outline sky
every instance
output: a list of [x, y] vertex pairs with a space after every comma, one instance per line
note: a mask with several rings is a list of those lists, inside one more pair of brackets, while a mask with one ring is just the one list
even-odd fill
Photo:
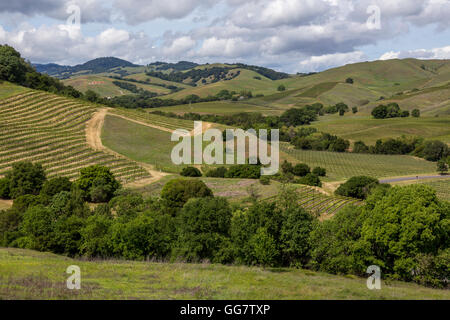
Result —
[[263, 66], [290, 73], [320, 71], [350, 63], [397, 58], [450, 59], [450, 0], [128, 0], [124, 1], [86, 0], [2, 0], [0, 4], [0, 43], [10, 45], [20, 52], [24, 58], [34, 63], [56, 63], [66, 65], [75, 65], [98, 57], [113, 56], [143, 65], [157, 61], [175, 62], [185, 60], [199, 63], [236, 62]]

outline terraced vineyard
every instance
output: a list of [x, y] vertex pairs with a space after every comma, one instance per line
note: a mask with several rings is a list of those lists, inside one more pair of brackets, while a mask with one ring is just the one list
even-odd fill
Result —
[[[302, 185], [297, 188], [299, 196], [299, 205], [305, 209], [309, 212], [323, 219], [329, 218], [340, 210], [347, 206], [352, 205], [358, 206], [362, 204], [362, 201], [356, 199], [337, 196], [329, 196], [323, 193], [312, 187]], [[264, 199], [266, 200], [272, 200], [276, 198], [276, 195], [271, 197]]]
[[431, 173], [435, 172], [436, 164], [431, 162], [409, 156], [397, 155], [377, 155], [365, 154], [343, 153], [320, 151], [298, 150], [287, 144], [282, 143], [279, 148], [286, 153], [293, 160], [307, 164], [311, 167], [319, 166], [327, 169], [327, 178], [324, 180], [333, 181], [340, 181], [348, 179], [352, 177], [361, 175], [370, 176], [377, 178], [412, 175], [424, 173]]
[[348, 205], [359, 205], [363, 203], [358, 200], [350, 198], [341, 197], [333, 196], [329, 196], [320, 192], [313, 188], [305, 186], [303, 186], [298, 189], [300, 197], [299, 205], [306, 209], [306, 210], [323, 218], [329, 217]]
[[78, 101], [43, 92], [29, 90], [0, 101], [0, 175], [4, 175], [11, 167], [13, 163], [24, 160], [42, 164], [49, 177], [58, 176], [66, 176], [72, 179], [77, 177], [81, 168], [96, 164], [107, 166], [123, 183], [143, 178], [148, 178], [149, 174], [137, 164], [124, 158], [91, 149], [86, 141], [86, 123], [92, 116], [96, 108]]

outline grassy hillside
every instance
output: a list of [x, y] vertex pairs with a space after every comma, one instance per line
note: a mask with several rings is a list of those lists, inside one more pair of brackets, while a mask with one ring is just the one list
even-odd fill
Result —
[[[149, 176], [147, 172], [133, 162], [121, 157], [114, 156], [100, 151], [95, 151], [88, 145], [86, 137], [86, 128], [87, 122], [97, 110], [96, 106], [89, 105], [79, 100], [70, 99], [40, 91], [27, 90], [23, 93], [0, 100], [0, 175], [4, 175], [9, 170], [14, 162], [25, 160], [37, 163], [41, 163], [50, 177], [60, 175], [76, 178], [81, 168], [95, 164], [100, 164], [109, 167], [121, 181], [129, 181]], [[15, 93], [8, 84], [5, 90]]]
[[[325, 105], [333, 105], [339, 102], [344, 102], [351, 107], [357, 106], [362, 114], [369, 115], [373, 107], [381, 103], [398, 102], [403, 109], [411, 110], [418, 107], [424, 115], [441, 116], [450, 114], [450, 60], [424, 60], [408, 59], [400, 60], [393, 60], [368, 62], [352, 64], [328, 70], [307, 76], [297, 75], [287, 78], [273, 81], [252, 70], [238, 68], [229, 70], [230, 75], [240, 71], [238, 76], [230, 80], [212, 83], [207, 79], [202, 79], [207, 82], [198, 81], [195, 87], [182, 83], [168, 81], [145, 75], [145, 67], [124, 67], [109, 70], [109, 73], [98, 74], [95, 76], [120, 75], [127, 78], [158, 84], [173, 85], [185, 89], [171, 94], [167, 89], [158, 86], [142, 85], [144, 89], [161, 94], [167, 94], [164, 98], [181, 99], [192, 93], [202, 97], [216, 94], [224, 89], [239, 92], [243, 90], [251, 90], [254, 96], [262, 93], [264, 98], [254, 98], [250, 100], [251, 104], [281, 109], [319, 102]], [[89, 89], [99, 92], [103, 96], [111, 96], [128, 93], [110, 84], [111, 80], [97, 80], [106, 82], [102, 85], [88, 86], [92, 76], [85, 75], [66, 80], [66, 84], [71, 84], [82, 91]], [[201, 69], [215, 67], [224, 67], [223, 63], [198, 66], [192, 69]], [[283, 92], [278, 92], [277, 87], [282, 84], [288, 89]], [[346, 78], [352, 78], [355, 83], [351, 84], [346, 83]], [[162, 73], [170, 73], [173, 69], [167, 69]], [[180, 71], [187, 72], [191, 69]]]
[[[120, 81], [105, 76], [99, 75], [84, 75], [82, 76], [78, 76], [70, 79], [64, 80], [64, 84], [72, 86], [83, 93], [89, 90], [96, 92], [102, 97], [110, 97], [123, 95], [128, 94], [134, 94], [129, 91], [119, 87], [113, 84], [113, 81]], [[156, 93], [160, 95], [164, 94], [168, 94], [170, 90], [163, 87], [132, 82], [130, 82], [119, 80], [122, 82], [133, 84], [140, 88]]]
[[220, 115], [237, 113], [242, 112], [259, 112], [266, 115], [275, 113], [279, 113], [277, 108], [272, 108], [267, 106], [263, 106], [243, 101], [244, 102], [222, 101], [216, 101], [214, 102], [205, 102], [192, 104], [188, 105], [188, 104], [166, 107], [155, 108], [148, 110], [151, 112], [157, 110], [168, 112], [173, 112], [179, 114], [189, 113], [190, 112], [202, 114], [220, 114]]
[[[226, 89], [226, 90], [239, 92], [243, 90], [251, 90], [254, 95], [259, 94], [269, 94], [277, 92], [278, 85], [273, 81], [253, 71], [244, 69], [234, 69], [233, 72], [240, 71], [240, 75], [231, 80], [223, 81], [205, 85], [197, 84], [197, 87], [191, 87], [179, 92], [166, 96], [165, 98], [179, 99], [191, 94], [195, 94], [202, 97], [216, 94], [222, 90]], [[255, 79], [255, 77], [261, 78], [261, 80]]]
[[[382, 281], [382, 290], [368, 290], [366, 286], [366, 278], [336, 276], [299, 269], [264, 269], [253, 267], [194, 264], [117, 261], [82, 261], [47, 253], [42, 253], [26, 250], [8, 248], [0, 250], [0, 299], [179, 299], [241, 299], [245, 300], [276, 299], [450, 299], [450, 294], [448, 290], [431, 289], [408, 283]], [[69, 265], [78, 265], [81, 270], [81, 290], [67, 290], [66, 283], [68, 276], [65, 272]]]
[[174, 172], [178, 172], [180, 168], [173, 164], [170, 157], [172, 148], [178, 143], [171, 141], [171, 133], [139, 124], [117, 117], [110, 115], [106, 116], [102, 134], [102, 140], [105, 146], [133, 160], [146, 163], [164, 171]]

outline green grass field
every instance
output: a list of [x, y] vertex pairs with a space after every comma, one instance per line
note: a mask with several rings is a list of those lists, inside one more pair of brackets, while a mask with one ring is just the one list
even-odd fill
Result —
[[354, 176], [364, 175], [379, 178], [412, 175], [424, 173], [434, 173], [436, 169], [436, 164], [431, 162], [409, 156], [385, 155], [358, 154], [348, 153], [340, 153], [321, 151], [298, 150], [282, 142], [280, 145], [281, 150], [285, 152], [291, 160], [308, 164], [311, 167], [321, 166], [327, 170], [327, 177], [324, 178], [325, 181], [339, 181], [346, 180]]
[[104, 145], [109, 148], [133, 160], [146, 163], [168, 172], [177, 172], [181, 169], [172, 163], [171, 158], [171, 150], [178, 142], [171, 142], [171, 133], [142, 125], [117, 117], [108, 114], [105, 119], [104, 126], [102, 132], [102, 140]]
[[[0, 252], [0, 299], [126, 299], [130, 300], [143, 299], [209, 299], [230, 300], [241, 299], [245, 300], [282, 299], [294, 300], [303, 299], [365, 299], [369, 300], [400, 299], [450, 299], [450, 292], [446, 290], [431, 289], [408, 283], [382, 281], [381, 290], [369, 290], [366, 286], [366, 279], [352, 276], [339, 276], [299, 269], [264, 269], [256, 267], [230, 266], [207, 264], [164, 263], [120, 261], [86, 261], [73, 259], [48, 253], [41, 253], [34, 251], [9, 248], [2, 248]], [[68, 275], [65, 270], [71, 265], [78, 265], [81, 270], [81, 290], [68, 290], [66, 286]]]

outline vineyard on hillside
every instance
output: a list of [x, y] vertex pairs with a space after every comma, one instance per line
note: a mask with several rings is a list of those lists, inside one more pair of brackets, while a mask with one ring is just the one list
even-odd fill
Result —
[[107, 166], [122, 182], [126, 182], [149, 177], [148, 173], [137, 164], [124, 158], [91, 149], [86, 140], [86, 123], [95, 112], [96, 108], [78, 101], [47, 93], [31, 90], [0, 101], [0, 175], [4, 175], [11, 167], [13, 163], [20, 161], [31, 161], [35, 163], [41, 163], [49, 177], [64, 176], [74, 179], [78, 176], [81, 168], [96, 164]]
[[[298, 204], [306, 210], [314, 215], [323, 219], [329, 218], [342, 209], [347, 206], [352, 205], [358, 206], [363, 204], [363, 202], [357, 199], [338, 196], [330, 196], [323, 193], [317, 190], [316, 188], [304, 185], [298, 185], [297, 191], [299, 196], [299, 200]], [[276, 196], [272, 196], [263, 200], [270, 201], [276, 199]]]
[[345, 180], [355, 176], [369, 176], [377, 178], [401, 176], [435, 172], [436, 168], [436, 164], [431, 162], [405, 155], [381, 155], [348, 153], [342, 153], [322, 151], [298, 150], [284, 143], [281, 143], [279, 148], [291, 157], [299, 162], [305, 163], [312, 167], [320, 166], [327, 169], [327, 180], [332, 181]]

